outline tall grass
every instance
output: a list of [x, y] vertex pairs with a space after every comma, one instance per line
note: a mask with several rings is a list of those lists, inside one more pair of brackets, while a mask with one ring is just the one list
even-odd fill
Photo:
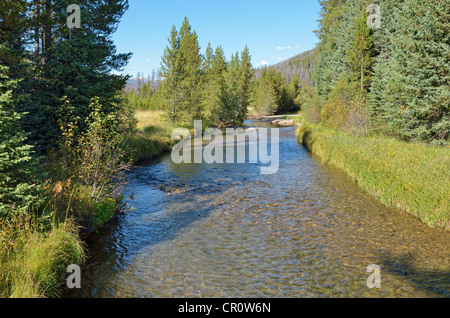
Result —
[[129, 154], [134, 162], [144, 161], [153, 159], [170, 150], [173, 144], [171, 137], [173, 126], [163, 111], [141, 110], [137, 110], [135, 114], [137, 121], [137, 131], [133, 134], [126, 136], [126, 141], [127, 147], [130, 151]]
[[13, 220], [0, 220], [0, 297], [29, 298], [55, 297], [59, 295], [67, 267], [71, 264], [82, 265], [85, 257], [85, 252], [83, 244], [79, 238], [76, 226], [70, 219], [62, 223], [52, 222], [49, 229], [43, 229], [42, 221], [29, 217], [15, 217]]
[[423, 144], [402, 142], [391, 138], [379, 136], [361, 137], [335, 131], [335, 130], [303, 121], [301, 126], [297, 131], [298, 140], [313, 153], [321, 157], [323, 162], [344, 170], [352, 179], [356, 180], [364, 191], [377, 197], [384, 205], [405, 211], [419, 218], [426, 224], [430, 226], [450, 230], [450, 146], [445, 148]]

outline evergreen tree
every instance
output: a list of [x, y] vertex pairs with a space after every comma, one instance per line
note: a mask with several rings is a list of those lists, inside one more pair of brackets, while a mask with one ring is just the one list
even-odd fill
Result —
[[347, 54], [350, 71], [354, 80], [359, 82], [361, 91], [367, 91], [371, 83], [372, 65], [374, 61], [373, 57], [373, 39], [371, 33], [371, 31], [367, 25], [368, 14], [364, 9], [357, 19], [350, 47]]
[[170, 110], [170, 115], [172, 122], [176, 122], [179, 109], [179, 90], [182, 64], [180, 60], [179, 50], [180, 42], [177, 29], [173, 24], [168, 42], [169, 40], [169, 45], [165, 49], [162, 59], [160, 75], [163, 79], [163, 95], [167, 105]]
[[277, 92], [276, 85], [276, 79], [273, 77], [276, 71], [272, 70], [263, 69], [261, 73], [260, 79], [255, 90], [255, 94], [253, 98], [252, 108], [260, 115], [266, 116], [267, 115], [274, 115], [278, 110], [280, 105], [281, 97]]
[[122, 70], [132, 54], [118, 54], [112, 41], [111, 37], [129, 4], [126, 0], [107, 0], [101, 1], [85, 0], [80, 4], [82, 8], [82, 24], [80, 29], [69, 29], [66, 24], [67, 16], [67, 8], [71, 1], [67, 0], [44, 0], [33, 2], [35, 10], [33, 15], [30, 19], [30, 25], [34, 25], [34, 32], [28, 32], [35, 39], [35, 48], [31, 68], [33, 72], [22, 84], [28, 94], [29, 98], [19, 104], [19, 111], [24, 111], [28, 113], [23, 120], [25, 130], [30, 133], [30, 141], [36, 145], [38, 151], [43, 152], [56, 145], [59, 133], [58, 120], [62, 97], [67, 96], [74, 108], [74, 116], [80, 117], [80, 130], [86, 129], [85, 120], [91, 112], [89, 108], [90, 100], [97, 95], [104, 106], [104, 113], [116, 113], [119, 101], [117, 93], [125, 86], [127, 76], [111, 75], [112, 70]]
[[221, 121], [226, 124], [231, 124], [235, 122], [239, 115], [240, 92], [239, 91], [239, 80], [241, 76], [241, 67], [239, 54], [237, 51], [234, 55], [233, 53], [230, 60], [227, 64], [227, 71], [224, 75], [224, 83], [223, 87], [221, 91], [220, 101], [221, 109]]
[[182, 112], [182, 121], [186, 123], [192, 123], [196, 119], [201, 119], [201, 112], [200, 105], [201, 93], [200, 84], [202, 60], [196, 32], [191, 30], [188, 18], [186, 16], [179, 32], [180, 40], [179, 57], [183, 66], [181, 75], [180, 84], [182, 96], [181, 104]]
[[248, 109], [250, 102], [250, 83], [254, 73], [251, 62], [251, 56], [249, 50], [246, 45], [242, 53], [240, 62], [241, 66], [239, 82], [239, 97], [237, 115], [236, 121], [242, 123], [245, 119]]
[[414, 139], [431, 142], [446, 143], [450, 135], [449, 94], [449, 61], [450, 41], [448, 21], [450, 7], [443, 1], [430, 1], [406, 0], [395, 8], [392, 20], [393, 26], [389, 38], [389, 55], [381, 55], [388, 60], [378, 59], [376, 71], [380, 72], [384, 66], [383, 78], [378, 77], [372, 88], [371, 97], [371, 112], [375, 117], [375, 123], [380, 123], [385, 130], [409, 140]]
[[[38, 187], [30, 182], [33, 178], [33, 174], [36, 164], [35, 160], [32, 156], [32, 147], [24, 143], [26, 137], [20, 126], [20, 116], [15, 110], [13, 91], [17, 86], [17, 81], [9, 79], [7, 75], [9, 71], [8, 67], [0, 64], [0, 171], [0, 217], [10, 216], [18, 213], [23, 214], [29, 212], [30, 205], [36, 200]], [[4, 50], [5, 46], [0, 45], [0, 52]]]
[[225, 84], [224, 75], [227, 70], [227, 65], [223, 50], [221, 46], [218, 46], [212, 55], [212, 49], [207, 49], [204, 61], [204, 87], [202, 100], [203, 116], [207, 126], [211, 125], [213, 126], [217, 126], [224, 120], [221, 107], [222, 106], [221, 101], [222, 92], [225, 88]]

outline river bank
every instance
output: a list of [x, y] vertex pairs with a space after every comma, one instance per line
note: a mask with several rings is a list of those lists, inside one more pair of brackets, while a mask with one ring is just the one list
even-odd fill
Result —
[[174, 143], [171, 139], [172, 129], [173, 131], [172, 125], [165, 119], [163, 111], [152, 111], [138, 110], [135, 114], [137, 131], [134, 134], [126, 136], [125, 142], [129, 151], [133, 164], [138, 165], [144, 164], [156, 159], [169, 151], [173, 147]]
[[301, 126], [296, 132], [298, 141], [314, 154], [319, 156], [323, 163], [332, 165], [344, 171], [366, 192], [377, 198], [385, 205], [408, 213], [418, 218], [427, 225], [450, 231], [450, 207], [448, 199], [450, 195], [450, 177], [448, 168], [450, 164], [450, 147], [445, 148], [422, 144], [402, 142], [391, 138], [377, 136], [367, 137], [358, 137], [335, 131], [320, 125], [316, 125], [303, 121]]
[[[46, 192], [52, 193], [52, 198], [47, 210], [48, 217], [22, 217], [5, 220], [0, 219], [0, 294], [1, 298], [35, 298], [58, 297], [65, 285], [66, 270], [68, 265], [73, 264], [82, 265], [89, 254], [89, 248], [85, 242], [91, 235], [102, 231], [104, 226], [108, 224], [120, 214], [123, 208], [121, 204], [122, 197], [112, 198], [96, 203], [90, 198], [90, 187], [81, 185], [76, 188], [71, 187], [71, 181], [66, 182], [49, 183], [43, 187]], [[164, 119], [162, 112], [154, 111], [136, 111], [137, 131], [133, 134], [125, 136], [128, 152], [134, 165], [139, 165], [155, 159], [164, 154], [171, 149], [171, 128]], [[67, 211], [72, 208], [74, 217], [59, 220], [56, 213], [57, 207], [67, 206]], [[73, 219], [77, 216], [78, 220]]]

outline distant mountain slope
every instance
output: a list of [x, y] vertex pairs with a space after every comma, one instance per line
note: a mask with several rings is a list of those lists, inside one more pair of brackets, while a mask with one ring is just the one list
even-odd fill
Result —
[[[266, 68], [274, 68], [277, 72], [281, 72], [285, 77], [288, 83], [296, 75], [302, 80], [309, 84], [313, 85], [313, 80], [312, 73], [317, 55], [317, 49], [312, 49], [314, 50], [307, 51], [274, 65]], [[255, 76], [259, 79], [263, 68], [255, 69]]]

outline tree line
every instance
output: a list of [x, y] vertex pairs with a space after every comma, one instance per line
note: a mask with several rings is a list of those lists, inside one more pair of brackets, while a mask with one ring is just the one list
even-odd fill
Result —
[[[70, 180], [72, 185], [79, 182], [80, 186], [92, 188], [92, 200], [97, 203], [113, 194], [108, 190], [120, 164], [119, 137], [125, 122], [121, 92], [128, 78], [120, 75], [113, 75], [112, 71], [123, 69], [132, 54], [117, 53], [111, 37], [128, 6], [127, 0], [78, 0], [81, 9], [82, 23], [81, 28], [68, 29], [67, 23], [69, 0], [9, 0], [0, 2], [0, 180], [0, 216], [29, 212], [31, 203], [36, 203], [42, 196], [42, 185], [45, 179], [55, 182]], [[109, 162], [102, 165], [101, 160]]]
[[[386, 134], [405, 140], [447, 144], [450, 133], [449, 98], [449, 67], [450, 35], [448, 22], [450, 7], [447, 1], [391, 0], [366, 1], [354, 0], [319, 0], [322, 7], [319, 31], [316, 32], [320, 40], [318, 47], [319, 55], [315, 63], [314, 80], [314, 93], [304, 110], [311, 118], [337, 128], [364, 134], [369, 132]], [[380, 9], [381, 28], [370, 28], [367, 22], [370, 12], [366, 9], [372, 4], [376, 4]]]
[[222, 46], [213, 49], [209, 43], [204, 53], [200, 52], [197, 33], [192, 28], [186, 16], [179, 31], [174, 24], [171, 30], [167, 45], [162, 56], [161, 68], [158, 72], [159, 76], [143, 80], [138, 72], [135, 87], [125, 93], [125, 98], [130, 105], [135, 108], [159, 110], [165, 110], [173, 123], [188, 126], [192, 125], [194, 120], [202, 120], [208, 126], [215, 126], [240, 125], [249, 113], [261, 115], [268, 115], [299, 110], [299, 93], [301, 85], [307, 85], [296, 75], [292, 75], [288, 78], [280, 71], [276, 71], [272, 68], [259, 69], [257, 77], [251, 62], [251, 56], [247, 46], [240, 52], [232, 54], [231, 59], [227, 60]]

